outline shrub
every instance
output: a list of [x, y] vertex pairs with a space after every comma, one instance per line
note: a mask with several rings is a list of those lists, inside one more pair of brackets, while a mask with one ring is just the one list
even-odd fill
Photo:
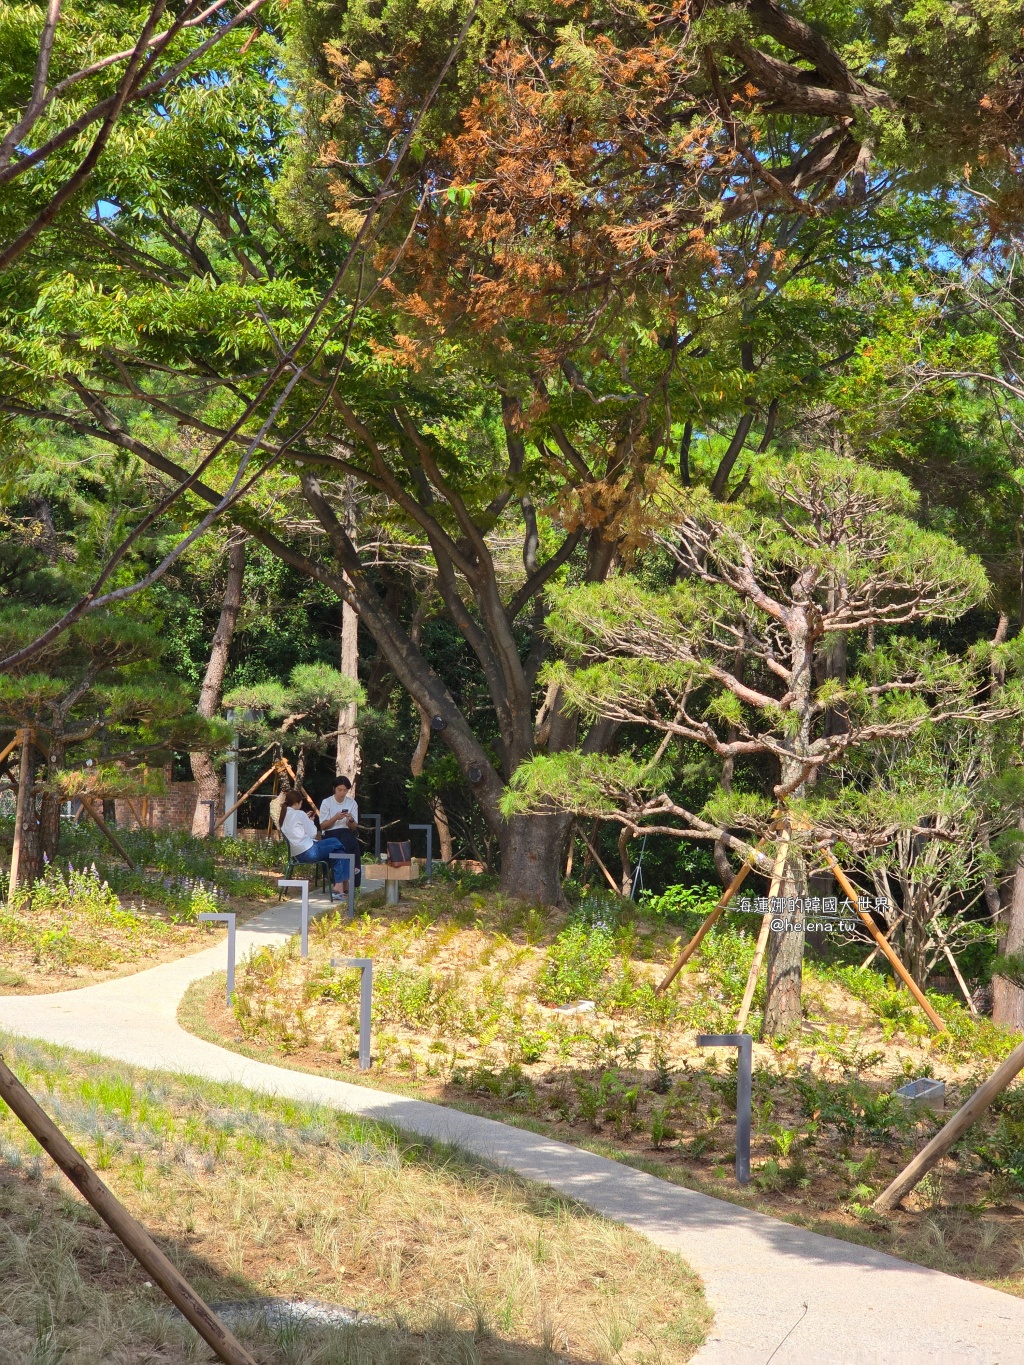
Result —
[[557, 936], [548, 952], [546, 961], [537, 982], [538, 996], [547, 1003], [558, 1005], [597, 995], [615, 954], [615, 940], [608, 928], [575, 920]]
[[689, 886], [678, 885], [669, 887], [658, 895], [645, 891], [640, 893], [639, 906], [644, 914], [652, 918], [683, 923], [690, 917], [705, 918], [717, 902], [721, 893], [707, 883]]

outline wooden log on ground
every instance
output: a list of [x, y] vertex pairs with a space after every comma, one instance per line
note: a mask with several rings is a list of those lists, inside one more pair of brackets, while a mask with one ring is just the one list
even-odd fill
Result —
[[891, 1211], [940, 1160], [1018, 1074], [1024, 1067], [1024, 1041], [1003, 1062], [992, 1075], [970, 1098], [877, 1198], [872, 1207], [881, 1213]]
[[115, 1234], [225, 1365], [256, 1365], [254, 1359], [200, 1297], [158, 1246], [143, 1226], [134, 1219], [62, 1133], [0, 1058], [0, 1096]]

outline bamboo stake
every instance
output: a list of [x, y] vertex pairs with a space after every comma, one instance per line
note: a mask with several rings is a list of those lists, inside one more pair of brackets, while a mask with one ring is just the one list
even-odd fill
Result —
[[0, 764], [4, 761], [22, 741], [21, 736], [23, 732], [19, 729], [16, 733], [15, 736], [0, 753]]
[[605, 877], [613, 891], [617, 894], [621, 894], [621, 887], [617, 885], [592, 844], [585, 834], [581, 834], [595, 862]]
[[18, 741], [21, 745], [21, 755], [19, 767], [19, 778], [16, 804], [15, 825], [9, 881], [9, 900], [12, 904], [18, 883], [24, 822], [31, 787], [31, 763], [32, 731], [30, 727], [23, 727], [19, 732]]
[[[772, 916], [770, 910], [763, 918], [755, 950], [754, 956], [737, 1019], [736, 1032], [743, 1033], [751, 1007], [758, 977], [767, 946]], [[788, 854], [790, 835], [788, 829], [782, 835], [771, 877], [768, 895], [769, 902], [778, 895]]]
[[754, 859], [764, 841], [762, 838], [748, 856], [714, 908], [689, 942], [684, 948], [667, 974], [655, 989], [656, 996], [662, 994], [675, 978], [678, 973], [694, 954], [705, 936], [724, 911], [752, 868]]
[[971, 1097], [878, 1197], [872, 1207], [883, 1212], [891, 1211], [937, 1163], [1024, 1067], [1024, 1042], [1021, 1042], [993, 1074]]
[[133, 1218], [22, 1085], [0, 1056], [0, 1096], [59, 1167], [225, 1365], [257, 1365], [249, 1353], [199, 1296], [157, 1245], [144, 1227]]
[[276, 759], [274, 764], [262, 774], [258, 780], [250, 787], [240, 799], [215, 822], [214, 831], [257, 790], [267, 778], [278, 771], [278, 765]]
[[294, 785], [301, 793], [315, 814], [318, 814], [319, 809], [308, 793], [298, 779], [288, 760], [282, 756], [281, 762], [291, 779]]
[[950, 965], [955, 978], [961, 990], [969, 1010], [974, 1017], [978, 1017], [979, 1013], [946, 938], [938, 922], [937, 917], [932, 917], [931, 923], [942, 950]]
[[944, 1031], [945, 1025], [928, 1001], [885, 937], [878, 928], [871, 916], [861, 908], [858, 895], [843, 870], [828, 849], [823, 849], [824, 855], [836, 879], [847, 896], [854, 904], [858, 914], [895, 971], [914, 996], [936, 1031]]
[[93, 808], [84, 795], [80, 795], [79, 799], [82, 807], [132, 870], [136, 870], [136, 865], [131, 857], [102, 817]]

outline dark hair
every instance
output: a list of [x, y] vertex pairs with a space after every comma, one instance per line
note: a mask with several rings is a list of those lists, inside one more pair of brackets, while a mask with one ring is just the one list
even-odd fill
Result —
[[298, 790], [293, 788], [285, 794], [283, 804], [284, 808], [290, 808], [296, 806], [301, 806], [302, 802], [302, 798], [301, 794]]
[[334, 785], [335, 789], [339, 785], [343, 785], [350, 789], [352, 785], [351, 781], [346, 775], [337, 775], [334, 781]]

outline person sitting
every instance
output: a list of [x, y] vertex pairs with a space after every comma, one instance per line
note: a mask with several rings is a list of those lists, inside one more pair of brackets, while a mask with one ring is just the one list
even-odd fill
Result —
[[[289, 845], [295, 862], [305, 864], [310, 863], [329, 862], [331, 854], [348, 852], [337, 837], [318, 838], [318, 831], [313, 819], [301, 809], [303, 795], [294, 788], [285, 795], [280, 828]], [[334, 884], [334, 893], [347, 894], [347, 883], [335, 879]], [[333, 870], [337, 878], [338, 868], [336, 864]]]
[[[353, 795], [352, 783], [347, 776], [339, 775], [335, 780], [333, 795], [326, 797], [320, 807], [320, 828], [323, 835], [330, 830], [341, 844], [343, 851], [353, 854], [353, 866], [358, 887], [361, 873], [360, 848], [357, 832], [358, 824], [358, 806]], [[347, 894], [347, 883], [342, 884]]]

